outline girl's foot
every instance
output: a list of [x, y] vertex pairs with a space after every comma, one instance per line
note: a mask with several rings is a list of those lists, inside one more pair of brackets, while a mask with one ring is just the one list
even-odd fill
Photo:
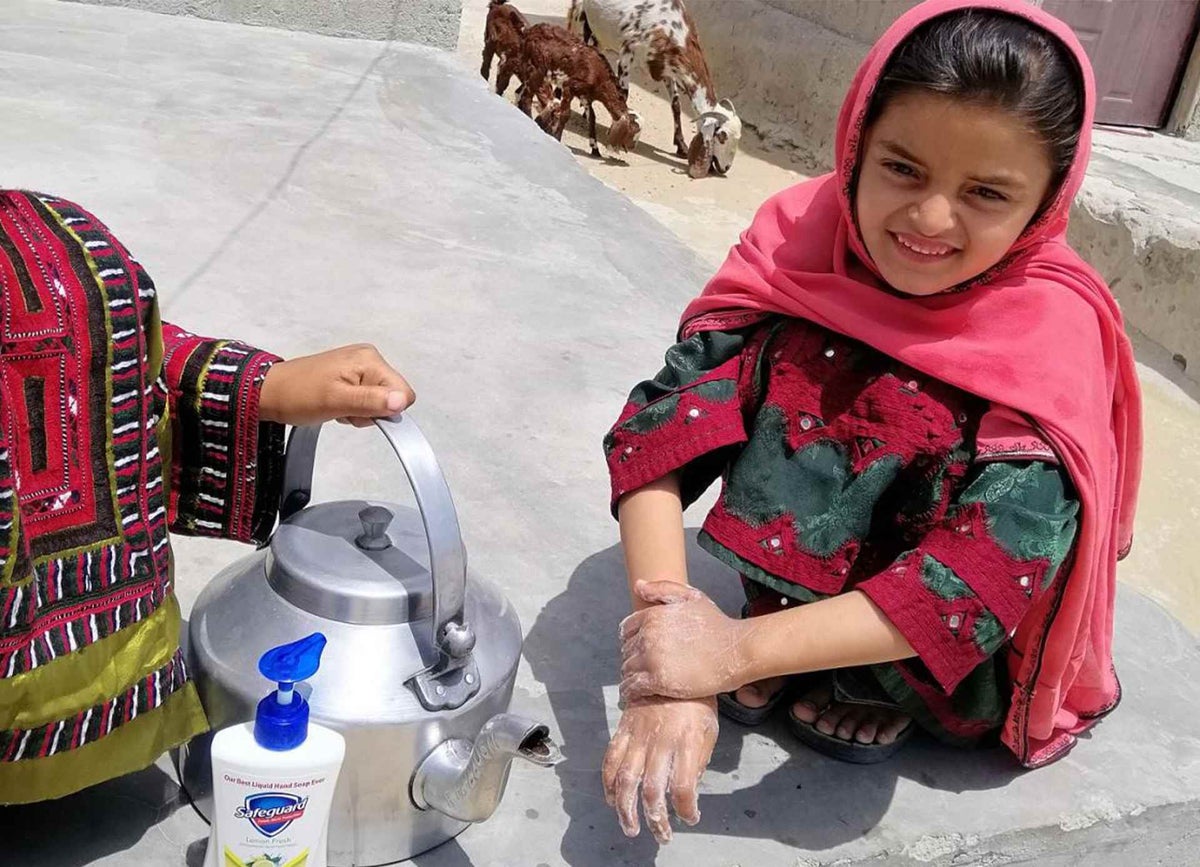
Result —
[[786, 678], [782, 677], [770, 678], [743, 686], [734, 693], [735, 700], [740, 704], [748, 708], [756, 709], [764, 707], [783, 689], [786, 683]]
[[912, 723], [911, 717], [898, 710], [859, 704], [834, 702], [832, 685], [827, 682], [808, 691], [792, 705], [791, 713], [795, 719], [811, 725], [822, 734], [861, 744], [889, 745], [895, 743], [897, 739]]
[[768, 679], [744, 686], [735, 692], [718, 695], [718, 709], [725, 716], [743, 725], [750, 726], [761, 725], [773, 714], [777, 706], [784, 698], [787, 682], [786, 677]]

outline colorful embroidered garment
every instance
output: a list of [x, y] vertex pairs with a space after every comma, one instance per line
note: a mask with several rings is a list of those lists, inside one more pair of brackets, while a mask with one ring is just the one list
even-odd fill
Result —
[[[926, 728], [950, 742], [968, 743], [999, 727], [1007, 701], [1008, 683], [993, 659], [1028, 612], [1052, 585], [1075, 537], [1077, 505], [1053, 450], [1034, 430], [1016, 418], [978, 398], [923, 375], [860, 343], [802, 320], [777, 318], [733, 332], [699, 332], [668, 351], [663, 372], [638, 386], [606, 442], [614, 507], [621, 496], [678, 469], [684, 502], [689, 505], [721, 473], [724, 486], [700, 533], [700, 545], [747, 578], [750, 615], [859, 588], [874, 600], [919, 654], [916, 660], [874, 667], [881, 685]], [[979, 439], [982, 420], [1004, 413], [1010, 434], [1002, 443]]]
[[169, 531], [249, 541], [265, 539], [274, 523], [283, 446], [283, 427], [257, 421], [259, 386], [275, 357], [238, 343], [207, 340], [160, 322], [153, 282], [95, 216], [68, 202], [39, 194], [0, 191], [0, 276], [3, 320], [0, 341], [0, 664], [0, 804], [51, 799], [149, 765], [166, 750], [205, 730], [207, 723], [179, 650], [180, 610], [173, 591]]
[[[1096, 93], [1090, 64], [1077, 38], [1065, 24], [1033, 5], [1013, 0], [928, 0], [902, 15], [873, 47], [857, 73], [838, 118], [836, 172], [786, 189], [766, 202], [705, 291], [684, 311], [682, 338], [707, 330], [730, 331], [773, 313], [802, 318], [858, 340], [920, 372], [1028, 417], [1060, 457], [1081, 505], [1076, 555], [1068, 579], [1053, 593], [1044, 594], [1021, 623], [1006, 655], [1012, 695], [1001, 738], [1023, 765], [1036, 768], [1067, 753], [1078, 736], [1116, 706], [1121, 695], [1112, 660], [1116, 562], [1131, 543], [1142, 450], [1140, 385], [1120, 310], [1101, 277], [1073, 251], [1065, 239], [1071, 204], [1083, 182], [1089, 156]], [[992, 9], [1026, 19], [1059, 40], [1076, 61], [1084, 85], [1084, 121], [1072, 166], [1054, 198], [995, 267], [952, 292], [922, 298], [902, 297], [884, 287], [854, 223], [851, 195], [867, 113], [876, 83], [893, 52], [910, 33], [935, 17], [963, 8]], [[983, 420], [987, 441], [1002, 444], [1010, 426], [1002, 414]]]

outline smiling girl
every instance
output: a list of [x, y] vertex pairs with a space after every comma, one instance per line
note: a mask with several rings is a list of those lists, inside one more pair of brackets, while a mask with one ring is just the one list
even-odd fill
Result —
[[[658, 839], [669, 839], [668, 799], [684, 822], [698, 821], [696, 786], [716, 741], [717, 711], [752, 726], [780, 707], [797, 738], [836, 759], [869, 763], [889, 757], [918, 728], [956, 746], [998, 738], [1029, 768], [1057, 759], [1120, 698], [1110, 655], [1115, 563], [1129, 542], [1140, 459], [1140, 398], [1130, 348], [1109, 289], [1065, 242], [1068, 211], [1087, 167], [1094, 96], [1089, 62], [1069, 28], [1022, 3], [934, 0], [909, 11], [885, 34], [859, 69], [839, 118], [836, 172], [784, 191], [765, 203], [714, 279], [688, 308], [663, 371], [637, 387], [605, 443], [635, 611], [622, 625], [624, 713], [602, 769], [605, 788], [627, 834], [638, 833], [638, 789], [647, 822]], [[700, 546], [741, 574], [747, 597], [743, 619], [729, 618], [687, 581], [682, 512], [720, 475], [723, 488], [699, 535]]]

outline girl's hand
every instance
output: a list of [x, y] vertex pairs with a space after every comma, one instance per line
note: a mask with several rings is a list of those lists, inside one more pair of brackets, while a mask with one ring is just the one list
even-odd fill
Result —
[[701, 590], [672, 581], [638, 582], [634, 593], [653, 606], [628, 616], [620, 625], [623, 657], [621, 691], [622, 698], [631, 701], [651, 696], [691, 699], [732, 691], [755, 679], [749, 672], [744, 645], [752, 627], [751, 622], [727, 617]]
[[616, 809], [623, 832], [630, 837], [637, 836], [640, 830], [637, 804], [639, 786], [646, 822], [658, 842], [666, 844], [672, 837], [667, 801], [668, 795], [677, 817], [689, 825], [697, 824], [700, 818], [697, 787], [711, 757], [719, 733], [715, 698], [684, 701], [651, 697], [628, 703], [606, 753], [602, 768], [603, 785], [608, 805]]
[[416, 396], [405, 379], [387, 363], [375, 347], [363, 343], [275, 363], [269, 370], [261, 387], [259, 413], [262, 420], [294, 425], [309, 425], [334, 420], [359, 427], [369, 426], [373, 419], [393, 416], [410, 406]]

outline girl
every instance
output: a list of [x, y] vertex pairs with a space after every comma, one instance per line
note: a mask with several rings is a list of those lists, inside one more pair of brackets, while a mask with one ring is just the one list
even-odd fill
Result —
[[[1089, 61], [1069, 28], [1036, 8], [1007, 0], [933, 0], [908, 11], [878, 42], [855, 77], [839, 118], [836, 172], [784, 191], [765, 204], [704, 293], [689, 306], [663, 372], [637, 387], [605, 443], [635, 609], [622, 625], [624, 713], [604, 761], [603, 784], [627, 834], [638, 833], [637, 791], [655, 837], [669, 839], [668, 794], [681, 820], [697, 822], [696, 786], [716, 740], [718, 708], [745, 724], [760, 722], [784, 698], [791, 730], [804, 742], [836, 758], [868, 763], [890, 756], [918, 726], [953, 745], [997, 735], [1027, 768], [1057, 759], [1120, 698], [1110, 654], [1115, 562], [1128, 545], [1140, 464], [1140, 399], [1132, 356], [1117, 307], [1103, 281], [1065, 243], [1068, 212], [1087, 165], [1094, 98]], [[748, 597], [744, 620], [731, 619], [687, 582], [681, 512], [720, 474], [724, 487], [700, 534], [700, 546], [741, 573]]]
[[360, 426], [403, 409], [414, 399], [408, 384], [369, 346], [350, 347], [287, 362], [240, 343], [202, 339], [160, 321], [154, 285], [144, 270], [96, 217], [68, 201], [31, 193], [0, 190], [0, 307], [3, 328], [0, 361], [0, 805], [52, 799], [149, 765], [162, 753], [206, 729], [206, 720], [179, 648], [180, 610], [174, 595], [168, 532], [262, 542], [271, 532], [280, 493], [284, 424], [312, 424], [337, 418]]

